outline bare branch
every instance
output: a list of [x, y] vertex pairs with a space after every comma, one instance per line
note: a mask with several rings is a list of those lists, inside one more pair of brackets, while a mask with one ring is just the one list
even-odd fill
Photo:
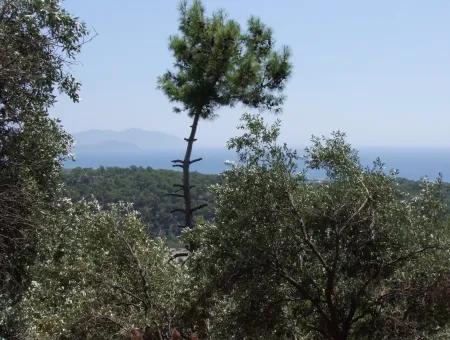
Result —
[[358, 209], [352, 214], [339, 231], [339, 233], [341, 233], [349, 226], [352, 221], [364, 208], [369, 201], [369, 197], [367, 197]]
[[199, 158], [195, 159], [189, 162], [191, 164], [202, 160], [204, 158]]

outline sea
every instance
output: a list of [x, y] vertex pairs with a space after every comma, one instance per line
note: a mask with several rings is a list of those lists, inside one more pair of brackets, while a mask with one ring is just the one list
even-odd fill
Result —
[[[433, 179], [442, 175], [445, 182], [450, 182], [450, 148], [439, 148], [423, 147], [419, 148], [407, 147], [403, 148], [397, 147], [362, 147], [357, 150], [362, 164], [370, 167], [376, 159], [380, 158], [383, 163], [386, 172], [394, 170], [398, 171], [399, 177], [416, 180], [426, 177]], [[156, 169], [180, 169], [172, 167], [171, 160], [182, 158], [184, 150], [172, 149], [156, 150], [124, 152], [90, 152], [86, 150], [75, 155], [75, 160], [66, 160], [64, 168], [86, 167], [90, 168], [107, 167], [127, 167], [131, 166], [148, 167]], [[217, 148], [196, 148], [191, 159], [202, 157], [202, 161], [193, 164], [191, 170], [207, 174], [219, 174], [228, 168], [230, 162], [236, 162], [237, 156], [233, 151]], [[319, 173], [311, 173], [311, 178], [320, 180], [323, 174]], [[302, 161], [299, 161], [299, 170], [303, 167]], [[301, 148], [298, 154], [302, 154]]]

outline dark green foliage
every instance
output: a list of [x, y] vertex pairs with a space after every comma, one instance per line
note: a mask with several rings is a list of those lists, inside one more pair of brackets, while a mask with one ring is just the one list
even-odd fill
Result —
[[[422, 189], [421, 183], [420, 181], [416, 181], [410, 180], [403, 178], [398, 178], [397, 180], [399, 187], [400, 191], [406, 192], [412, 195], [416, 195], [419, 194]], [[444, 182], [443, 182], [441, 186], [442, 188], [442, 193], [444, 201], [449, 208], [450, 206], [450, 183]]]
[[239, 102], [252, 107], [279, 111], [284, 98], [281, 94], [291, 70], [288, 48], [283, 47], [281, 52], [274, 51], [275, 42], [272, 36], [272, 30], [268, 28], [258, 19], [253, 17], [248, 20], [248, 31], [242, 32], [237, 22], [229, 19], [223, 11], [218, 11], [210, 17], [205, 17], [205, 10], [200, 1], [195, 0], [189, 8], [184, 0], [179, 8], [181, 14], [179, 28], [181, 35], [171, 37], [169, 46], [175, 58], [175, 72], [170, 71], [164, 74], [159, 80], [159, 84], [171, 101], [179, 103], [183, 106], [176, 111], [186, 110], [191, 117], [198, 113], [203, 118], [212, 118], [215, 110], [219, 107], [233, 105]]
[[60, 168], [60, 158], [67, 153], [70, 137], [62, 132], [58, 124], [52, 120], [39, 116], [30, 116], [24, 121], [23, 129], [18, 133], [11, 135], [1, 152], [9, 158], [0, 168], [0, 233], [1, 237], [0, 246], [0, 278], [2, 282], [0, 293], [11, 292], [10, 298], [15, 299], [26, 286], [27, 282], [26, 268], [33, 257], [35, 237], [42, 219], [42, 214], [48, 210], [54, 197], [58, 192], [58, 172]]
[[9, 308], [16, 304], [28, 282], [27, 269], [34, 259], [33, 253], [37, 235], [41, 226], [42, 216], [51, 211], [52, 199], [58, 192], [57, 174], [61, 167], [61, 159], [67, 155], [71, 139], [61, 128], [58, 121], [48, 117], [48, 108], [54, 104], [58, 89], [74, 101], [78, 101], [79, 84], [68, 71], [68, 67], [73, 64], [87, 34], [86, 27], [62, 8], [60, 0], [0, 0], [0, 211], [0, 335], [12, 337], [15, 325], [11, 324], [13, 313]]
[[250, 18], [248, 22], [248, 30], [244, 33], [236, 22], [227, 18], [223, 11], [214, 12], [211, 17], [206, 17], [204, 8], [199, 0], [194, 0], [189, 7], [187, 1], [182, 1], [180, 7], [179, 36], [171, 36], [169, 47], [175, 58], [174, 71], [168, 71], [158, 79], [159, 86], [171, 101], [182, 105], [174, 108], [175, 112], [185, 111], [193, 119], [185, 153], [184, 158], [172, 161], [175, 166], [183, 169], [180, 198], [184, 199], [184, 207], [178, 210], [185, 214], [184, 226], [191, 229], [195, 224], [193, 213], [200, 209], [202, 205], [193, 206], [190, 179], [190, 164], [202, 159], [191, 160], [192, 149], [200, 119], [213, 119], [218, 108], [241, 103], [252, 108], [256, 108], [278, 112], [284, 100], [282, 91], [291, 72], [288, 49], [284, 46], [281, 52], [275, 51], [272, 31], [256, 18]]
[[62, 8], [60, 0], [1, 0], [0, 5], [0, 66], [0, 103], [5, 106], [2, 112], [3, 118], [18, 123], [25, 113], [33, 115], [40, 111], [46, 111], [55, 101], [56, 95], [54, 91], [56, 88], [70, 97], [73, 101], [78, 101], [78, 90], [80, 85], [67, 70], [69, 62], [74, 62], [87, 34], [86, 26], [73, 17]]
[[[183, 216], [179, 214], [171, 214], [170, 212], [176, 204], [176, 198], [166, 194], [173, 190], [173, 185], [179, 177], [179, 172], [163, 170], [156, 170], [149, 168], [132, 167], [130, 168], [110, 168], [88, 169], [78, 168], [64, 171], [63, 176], [67, 195], [76, 201], [84, 198], [95, 197], [102, 205], [122, 201], [133, 203], [135, 209], [140, 212], [142, 220], [149, 228], [151, 234], [167, 236], [178, 235], [179, 231], [178, 225], [183, 224]], [[211, 220], [213, 216], [214, 203], [212, 194], [207, 187], [218, 182], [218, 176], [192, 173], [192, 182], [196, 186], [193, 190], [194, 199], [208, 202], [208, 208], [201, 211], [201, 216], [207, 220]]]
[[195, 283], [200, 287], [193, 300], [201, 306], [198, 315], [208, 318], [211, 337], [217, 339], [239, 338], [266, 339], [297, 338], [342, 340], [351, 339], [426, 339], [450, 325], [450, 312], [448, 282], [450, 275], [450, 233], [444, 217], [448, 210], [442, 200], [440, 183], [423, 182], [419, 195], [409, 195], [399, 190], [395, 177], [384, 174], [381, 162], [376, 161], [370, 169], [360, 164], [357, 152], [346, 143], [343, 134], [337, 132], [330, 138], [313, 138], [312, 145], [305, 153], [307, 168], [325, 170], [329, 179], [321, 184], [308, 182], [296, 169], [297, 157], [295, 152], [277, 144], [278, 126], [266, 127], [261, 118], [245, 115], [243, 127], [246, 132], [228, 144], [240, 154], [240, 163], [225, 173], [221, 184], [216, 186], [216, 215], [214, 223], [202, 225], [184, 235], [198, 247], [190, 262]]
[[113, 204], [102, 210], [96, 201], [72, 203], [68, 200], [61, 200], [46, 220], [47, 227], [39, 236], [36, 254], [37, 260], [35, 265], [30, 268], [32, 279], [30, 287], [19, 306], [20, 324], [20, 339], [129, 339], [132, 330], [138, 328], [154, 334], [159, 332], [167, 334], [178, 313], [178, 296], [183, 278], [181, 269], [170, 262], [170, 251], [161, 239], [150, 239], [136, 212], [127, 204]]
[[[77, 168], [70, 170], [65, 170], [62, 175], [62, 180], [65, 185], [67, 195], [75, 201], [85, 198], [94, 197], [103, 205], [120, 201], [133, 203], [134, 207], [140, 212], [142, 221], [147, 224], [152, 235], [175, 235], [179, 233], [178, 225], [182, 223], [182, 216], [169, 214], [177, 199], [167, 195], [180, 172], [137, 167], [129, 168], [101, 168], [97, 169], [83, 168]], [[212, 220], [214, 213], [215, 205], [213, 195], [208, 186], [219, 183], [220, 175], [207, 175], [199, 173], [192, 173], [193, 179], [195, 185], [194, 196], [196, 200], [208, 202], [208, 207], [200, 214], [204, 220]], [[419, 193], [421, 189], [421, 182], [399, 178], [395, 180], [399, 183], [399, 190], [413, 195]], [[450, 184], [443, 182], [442, 187], [445, 201], [450, 203]]]

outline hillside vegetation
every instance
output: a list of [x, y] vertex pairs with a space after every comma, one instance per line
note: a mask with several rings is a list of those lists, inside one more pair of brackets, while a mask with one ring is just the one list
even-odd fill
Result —
[[[168, 194], [174, 191], [174, 184], [179, 183], [179, 172], [175, 171], [138, 167], [120, 168], [115, 167], [111, 168], [101, 167], [97, 169], [85, 168], [77, 168], [64, 171], [62, 175], [67, 195], [75, 201], [86, 199], [95, 198], [101, 205], [105, 206], [110, 203], [125, 202], [132, 203], [134, 207], [140, 214], [142, 221], [147, 225], [151, 235], [179, 235], [179, 226], [183, 221], [183, 216], [178, 213], [171, 213], [172, 210], [183, 206], [180, 198]], [[208, 206], [199, 211], [199, 215], [206, 220], [211, 220], [213, 216], [213, 196], [209, 188], [213, 184], [217, 183], [220, 178], [216, 175], [207, 175], [193, 172], [192, 179], [194, 200], [200, 204], [207, 202]]]
[[[117, 167], [106, 168], [102, 167], [97, 169], [87, 168], [77, 168], [63, 171], [62, 177], [67, 195], [75, 201], [86, 199], [95, 198], [101, 205], [105, 206], [111, 203], [125, 202], [132, 203], [134, 208], [140, 213], [141, 220], [147, 225], [151, 235], [160, 235], [171, 236], [180, 234], [178, 225], [182, 224], [182, 215], [170, 213], [170, 211], [181, 206], [182, 201], [178, 198], [167, 194], [173, 191], [173, 185], [179, 182], [179, 172], [175, 171], [138, 167], [121, 168]], [[199, 203], [207, 203], [209, 206], [199, 211], [199, 216], [208, 221], [212, 220], [214, 213], [214, 198], [210, 186], [219, 182], [220, 176], [197, 173], [193, 173], [192, 178], [194, 187], [193, 192], [194, 200]], [[421, 182], [398, 178], [399, 190], [415, 195], [419, 194], [421, 189]], [[442, 193], [446, 203], [450, 207], [450, 183], [442, 183]]]

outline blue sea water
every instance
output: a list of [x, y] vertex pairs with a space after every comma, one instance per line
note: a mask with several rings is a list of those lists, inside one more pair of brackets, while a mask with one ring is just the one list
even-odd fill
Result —
[[[441, 173], [446, 181], [450, 181], [450, 148], [400, 148], [378, 147], [367, 147], [358, 149], [362, 164], [370, 166], [378, 156], [385, 164], [386, 171], [397, 169], [400, 177], [416, 180], [425, 176], [431, 179], [435, 178]], [[133, 165], [158, 169], [172, 169], [171, 160], [179, 158], [183, 155], [183, 150], [169, 149], [157, 151], [111, 152], [93, 152], [83, 151], [76, 155], [76, 161], [66, 161], [65, 168], [84, 167], [128, 167]], [[193, 158], [202, 157], [202, 161], [193, 164], [193, 171], [210, 174], [220, 173], [227, 168], [225, 161], [237, 159], [235, 153], [231, 151], [222, 149], [203, 149], [195, 149]], [[317, 179], [321, 174], [313, 174]]]

